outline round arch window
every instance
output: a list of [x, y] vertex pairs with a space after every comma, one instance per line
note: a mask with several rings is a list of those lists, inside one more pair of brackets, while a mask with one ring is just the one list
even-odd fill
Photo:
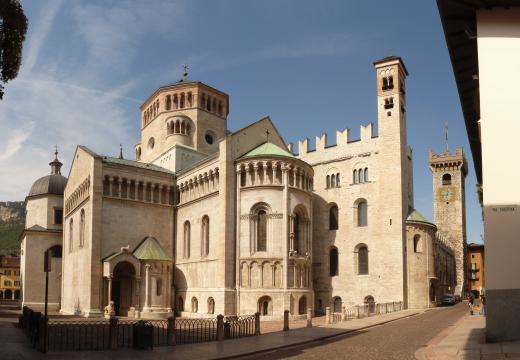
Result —
[[149, 149], [153, 149], [155, 144], [155, 141], [153, 137], [151, 137], [148, 142], [148, 147]]
[[206, 132], [204, 139], [208, 145], [213, 145], [215, 141], [215, 137], [214, 133], [210, 132]]

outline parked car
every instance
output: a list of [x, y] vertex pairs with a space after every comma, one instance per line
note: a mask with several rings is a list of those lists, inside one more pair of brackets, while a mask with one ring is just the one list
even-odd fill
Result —
[[441, 304], [444, 305], [454, 305], [456, 302], [455, 296], [452, 294], [445, 294], [442, 299]]

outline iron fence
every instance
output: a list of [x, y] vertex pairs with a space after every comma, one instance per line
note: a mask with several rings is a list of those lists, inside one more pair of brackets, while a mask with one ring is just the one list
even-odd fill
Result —
[[[166, 320], [145, 320], [121, 319], [114, 317], [107, 319], [92, 319], [64, 318], [47, 320], [39, 313], [25, 307], [19, 319], [19, 325], [28, 336], [35, 348], [42, 352], [49, 351], [53, 352], [66, 351], [84, 351], [114, 349], [125, 347], [130, 347], [144, 349], [160, 346], [196, 343], [237, 338], [256, 335], [260, 335], [260, 314], [225, 317], [219, 314], [216, 318], [179, 318], [171, 317]], [[46, 337], [43, 336], [47, 328]]]
[[256, 315], [245, 315], [241, 316], [229, 316], [224, 319], [225, 339], [231, 339], [244, 337], [257, 335], [257, 329], [256, 322], [257, 318]]
[[205, 342], [217, 340], [217, 318], [176, 318], [175, 321], [174, 336], [176, 344], [187, 344]]
[[367, 304], [353, 306], [349, 308], [343, 307], [342, 312], [331, 312], [330, 308], [326, 308], [326, 322], [330, 324], [337, 323], [343, 321], [347, 321], [377, 315], [381, 315], [398, 311], [402, 310], [403, 306], [402, 302], [391, 302], [387, 303]]

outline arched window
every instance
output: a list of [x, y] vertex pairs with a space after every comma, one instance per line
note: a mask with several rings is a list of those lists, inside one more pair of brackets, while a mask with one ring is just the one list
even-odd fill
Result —
[[212, 105], [212, 110], [215, 111], [216, 111], [217, 104], [216, 102], [216, 98], [213, 98]]
[[185, 221], [184, 226], [184, 231], [183, 254], [184, 258], [188, 259], [190, 256], [190, 249], [191, 243], [190, 245], [191, 230], [191, 226], [189, 221]]
[[388, 88], [388, 79], [385, 77], [383, 77], [382, 82], [382, 90], [387, 90]]
[[69, 224], [69, 252], [72, 252], [73, 248], [73, 219], [70, 219]]
[[85, 230], [85, 212], [83, 208], [80, 213], [80, 217], [79, 242], [79, 246], [82, 247], [84, 246]]
[[180, 108], [184, 108], [185, 106], [185, 94], [183, 93], [181, 93], [180, 98]]
[[332, 188], [336, 187], [336, 181], [334, 173], [332, 176], [331, 174], [331, 186]]
[[177, 300], [177, 310], [182, 312], [183, 310], [184, 312], [184, 300], [182, 296], [179, 296]]
[[338, 172], [336, 175], [336, 187], [340, 187], [340, 175]]
[[414, 253], [419, 253], [423, 252], [423, 243], [420, 235], [418, 234], [416, 234], [413, 239], [414, 243]]
[[338, 252], [337, 248], [334, 247], [330, 249], [329, 256], [329, 275], [332, 276], [337, 276], [338, 274]]
[[192, 92], [188, 92], [187, 95], [187, 106], [190, 107], [192, 106]]
[[211, 296], [209, 299], [208, 297], [207, 304], [208, 310], [208, 314], [214, 314], [215, 308], [215, 302], [213, 298]]
[[442, 176], [442, 185], [451, 185], [451, 181], [452, 179], [451, 174], [447, 173]]
[[258, 311], [261, 315], [266, 316], [272, 315], [272, 299], [268, 296], [262, 296], [258, 301]]
[[357, 226], [367, 226], [367, 202], [364, 200], [362, 200], [358, 202], [357, 207]]
[[330, 188], [330, 175], [327, 175], [326, 178], [326, 187], [327, 189]]
[[173, 96], [173, 104], [175, 109], [179, 108], [178, 107], [178, 96], [179, 95], [175, 94]]
[[358, 267], [357, 271], [358, 275], [367, 275], [369, 272], [368, 253], [368, 249], [366, 245], [362, 244], [357, 246], [357, 263]]
[[358, 183], [363, 183], [363, 178], [364, 180], [363, 173], [363, 169], [359, 169], [358, 172]]
[[356, 184], [358, 183], [357, 169], [356, 171], [356, 168], [353, 172], [353, 183]]
[[166, 97], [166, 110], [170, 110], [171, 108], [171, 97], [172, 96], [168, 95]]
[[206, 214], [202, 219], [202, 225], [201, 232], [202, 236], [201, 241], [201, 255], [206, 257], [209, 253], [209, 227], [210, 225], [209, 218]]
[[334, 204], [334, 205], [331, 206], [329, 210], [329, 230], [337, 230], [338, 228], [338, 206]]
[[200, 99], [200, 106], [203, 110], [205, 108], [206, 104], [206, 99], [205, 94], [202, 94], [201, 98]]
[[336, 313], [341, 313], [342, 311], [342, 298], [337, 296], [333, 298], [333, 312]]
[[207, 111], [211, 111], [211, 98], [212, 97], [208, 96], [206, 104], [206, 109]]
[[394, 87], [393, 80], [393, 76], [389, 76], [388, 79], [388, 89], [393, 89]]
[[369, 181], [368, 172], [368, 168], [365, 168], [364, 171], [364, 182], [368, 182]]
[[256, 232], [257, 240], [257, 251], [266, 251], [267, 239], [267, 215], [265, 210], [260, 210], [257, 214], [257, 234]]
[[299, 299], [298, 308], [298, 314], [301, 315], [306, 314], [307, 310], [307, 299], [305, 295], [304, 295]]
[[193, 297], [191, 300], [191, 312], [193, 313], [197, 313], [198, 311], [198, 301], [196, 297]]

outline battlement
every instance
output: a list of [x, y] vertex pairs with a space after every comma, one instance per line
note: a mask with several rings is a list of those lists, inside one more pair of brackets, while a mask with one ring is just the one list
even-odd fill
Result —
[[336, 144], [328, 144], [328, 136], [325, 132], [320, 136], [315, 136], [315, 149], [309, 149], [309, 138], [306, 138], [299, 141], [297, 148], [293, 147], [293, 143], [287, 144], [288, 150], [300, 156], [302, 156], [308, 153], [329, 149], [346, 149], [351, 143], [366, 142], [378, 137], [374, 133], [374, 127], [372, 121], [366, 125], [360, 125], [360, 139], [352, 139], [350, 131], [349, 127], [341, 131], [336, 131]]
[[450, 153], [446, 148], [443, 153], [439, 154], [435, 154], [432, 150], [429, 150], [429, 164], [432, 171], [440, 170], [453, 169], [460, 169], [465, 176], [467, 173], [467, 161], [465, 157], [464, 152], [462, 147], [456, 148], [454, 153]]
[[435, 243], [449, 252], [449, 253], [454, 254], [454, 251], [452, 247], [452, 244], [448, 236], [443, 234], [438, 231], [435, 234], [435, 240], [434, 238]]

